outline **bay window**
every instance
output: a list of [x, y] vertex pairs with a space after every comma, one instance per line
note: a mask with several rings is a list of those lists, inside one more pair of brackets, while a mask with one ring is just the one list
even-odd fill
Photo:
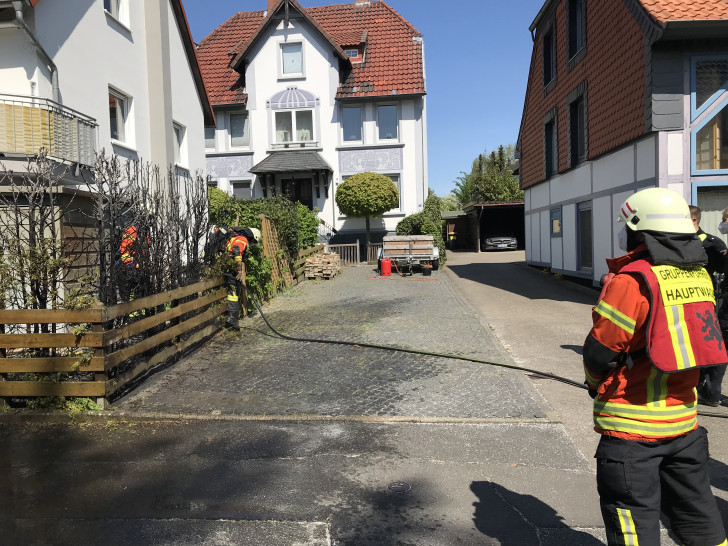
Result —
[[304, 110], [294, 111], [289, 110], [275, 112], [275, 143], [303, 142], [314, 141], [313, 112], [310, 110]]

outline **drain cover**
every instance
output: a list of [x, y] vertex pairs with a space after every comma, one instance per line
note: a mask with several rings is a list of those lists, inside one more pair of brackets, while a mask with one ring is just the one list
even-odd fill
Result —
[[405, 482], [394, 482], [388, 485], [389, 491], [396, 493], [405, 493], [411, 489], [411, 485]]

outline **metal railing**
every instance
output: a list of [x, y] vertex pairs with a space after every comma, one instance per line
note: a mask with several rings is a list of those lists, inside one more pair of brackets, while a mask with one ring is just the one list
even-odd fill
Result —
[[41, 148], [45, 148], [49, 156], [86, 165], [94, 164], [97, 145], [97, 124], [95, 119], [48, 99], [16, 95], [0, 94], [0, 152], [33, 155], [39, 153]]

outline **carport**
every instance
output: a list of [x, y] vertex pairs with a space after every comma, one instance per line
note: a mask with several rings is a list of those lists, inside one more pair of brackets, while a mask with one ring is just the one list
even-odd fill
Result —
[[483, 247], [485, 239], [489, 237], [505, 236], [516, 237], [518, 242], [518, 249], [525, 249], [525, 227], [524, 202], [520, 201], [513, 202], [470, 203], [463, 208], [467, 216], [468, 231], [466, 240], [470, 249], [479, 253]]

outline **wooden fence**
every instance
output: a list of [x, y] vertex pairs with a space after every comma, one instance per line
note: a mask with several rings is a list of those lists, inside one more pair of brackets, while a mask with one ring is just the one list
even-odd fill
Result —
[[333, 245], [327, 244], [325, 252], [338, 253], [340, 257], [342, 265], [346, 265], [353, 264], [358, 265], [360, 261], [360, 246], [358, 239], [356, 243], [346, 244], [337, 244]]
[[296, 258], [297, 258], [293, 265], [294, 278], [296, 283], [300, 282], [304, 278], [306, 257], [307, 258], [325, 251], [325, 245], [320, 243], [312, 247], [299, 251]]
[[378, 263], [379, 253], [383, 246], [383, 243], [370, 243], [367, 248], [367, 263], [371, 264]]
[[[221, 329], [221, 322], [215, 319], [226, 311], [222, 301], [227, 293], [223, 279], [210, 279], [195, 284], [110, 307], [81, 310], [0, 310], [0, 331], [25, 329], [27, 333], [0, 333], [0, 404], [8, 397], [76, 396], [97, 398], [100, 405], [105, 406], [107, 399], [154, 367], [175, 358]], [[93, 380], [6, 380], [5, 374], [46, 374], [59, 372], [89, 372], [87, 379], [93, 374]], [[61, 330], [65, 333], [31, 333], [46, 324], [45, 330]], [[45, 349], [44, 356], [27, 356], [28, 350]]]

